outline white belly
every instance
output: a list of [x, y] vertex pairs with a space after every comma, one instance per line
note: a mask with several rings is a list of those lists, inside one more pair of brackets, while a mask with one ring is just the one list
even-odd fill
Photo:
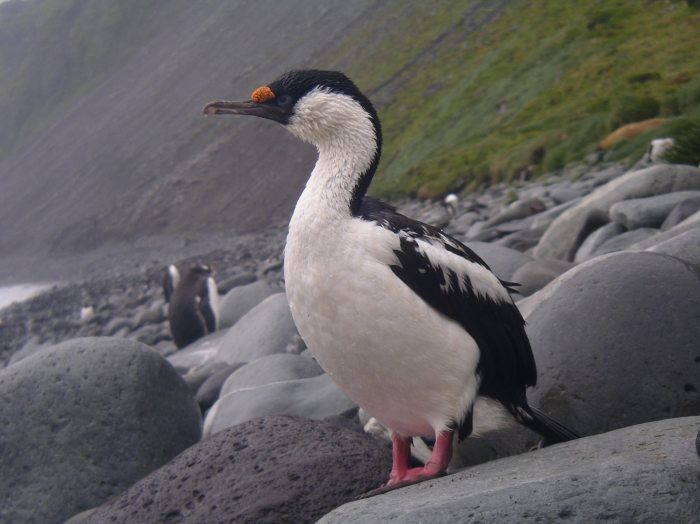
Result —
[[288, 299], [295, 322], [311, 353], [348, 396], [391, 430], [406, 436], [431, 435], [460, 419], [475, 400], [478, 385], [474, 376], [479, 354], [475, 341], [461, 326], [430, 307], [396, 276], [388, 265], [393, 261], [392, 243], [398, 249], [398, 240], [394, 234], [369, 222], [354, 219], [327, 232], [302, 230], [291, 223], [285, 258], [285, 275]]

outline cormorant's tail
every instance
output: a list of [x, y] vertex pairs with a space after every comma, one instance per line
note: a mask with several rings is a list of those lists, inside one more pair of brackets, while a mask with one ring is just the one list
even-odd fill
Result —
[[523, 406], [513, 406], [511, 412], [519, 423], [546, 438], [549, 444], [559, 443], [577, 439], [581, 437], [579, 434], [563, 425], [537, 409], [527, 405]]

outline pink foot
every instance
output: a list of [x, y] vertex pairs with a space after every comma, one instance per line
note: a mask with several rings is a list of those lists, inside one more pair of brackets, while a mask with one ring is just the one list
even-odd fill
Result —
[[422, 468], [414, 468], [408, 469], [408, 463], [410, 456], [410, 439], [396, 435], [392, 435], [393, 449], [393, 466], [388, 483], [359, 497], [358, 500], [378, 495], [403, 487], [440, 477], [445, 474], [452, 455], [452, 443], [454, 431], [447, 431], [437, 435], [436, 441], [431, 457]]

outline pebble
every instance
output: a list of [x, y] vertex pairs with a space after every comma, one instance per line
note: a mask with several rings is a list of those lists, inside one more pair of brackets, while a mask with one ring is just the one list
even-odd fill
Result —
[[266, 279], [252, 283], [236, 287], [232, 289], [222, 297], [219, 302], [219, 329], [222, 329], [233, 326], [241, 318], [252, 309], [268, 297], [278, 292]]

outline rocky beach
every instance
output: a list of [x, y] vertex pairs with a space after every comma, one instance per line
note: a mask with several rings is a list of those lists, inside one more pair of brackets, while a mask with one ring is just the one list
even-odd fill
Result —
[[[570, 519], [574, 522], [690, 522], [700, 511], [700, 460], [696, 445], [700, 421], [700, 168], [642, 160], [629, 169], [596, 157], [530, 181], [493, 185], [445, 202], [406, 200], [394, 203], [403, 214], [437, 226], [472, 248], [502, 280], [522, 284], [514, 299], [524, 316], [538, 367], [538, 385], [527, 393], [531, 403], [584, 436], [581, 440], [537, 450], [539, 437], [516, 425], [471, 438], [457, 447], [447, 477], [366, 500], [351, 502], [387, 479], [392, 457], [386, 431], [340, 391], [311, 356], [297, 332], [286, 301], [282, 269], [285, 229], [281, 226], [256, 235], [205, 238], [170, 245], [164, 240], [106, 248], [61, 262], [51, 278], [72, 270], [75, 278], [0, 311], [3, 368], [0, 372], [3, 522], [356, 522], [380, 522], [397, 518], [404, 522], [479, 522]], [[183, 271], [196, 262], [214, 266], [220, 297], [219, 330], [178, 351], [171, 339], [162, 287], [162, 269], [171, 262]], [[418, 439], [412, 449], [415, 462], [425, 460], [428, 448]]]

